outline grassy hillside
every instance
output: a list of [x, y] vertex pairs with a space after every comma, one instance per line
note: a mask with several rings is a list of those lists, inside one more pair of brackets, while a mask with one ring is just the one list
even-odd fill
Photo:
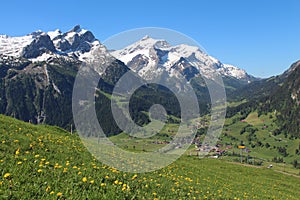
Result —
[[56, 127], [31, 125], [5, 116], [0, 116], [0, 199], [7, 199], [114, 199], [298, 199], [300, 192], [298, 187], [300, 182], [299, 178], [282, 174], [274, 171], [273, 169], [248, 167], [213, 159], [199, 159], [195, 157], [184, 156], [164, 169], [150, 173], [137, 174], [125, 173], [104, 165], [93, 158], [86, 150], [78, 137]]
[[292, 138], [278, 131], [278, 127], [276, 123], [276, 118], [275, 113], [270, 113], [263, 115], [258, 116], [258, 112], [252, 112], [245, 118], [241, 119], [239, 115], [235, 115], [234, 117], [227, 119], [224, 128], [224, 133], [221, 139], [221, 143], [228, 145], [232, 145], [236, 147], [242, 143], [250, 150], [249, 155], [254, 156], [265, 159], [271, 161], [276, 157], [281, 158], [287, 163], [291, 163], [295, 160], [300, 161], [300, 139]]

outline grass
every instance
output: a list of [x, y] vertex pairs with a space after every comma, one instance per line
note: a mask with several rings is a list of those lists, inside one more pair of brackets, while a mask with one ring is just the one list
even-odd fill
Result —
[[[86, 149], [82, 144], [78, 136], [69, 133], [57, 127], [45, 126], [37, 126], [0, 115], [0, 199], [7, 199], [134, 199], [298, 199], [300, 192], [298, 187], [300, 182], [299, 178], [279, 173], [272, 169], [247, 167], [215, 159], [199, 159], [195, 157], [184, 156], [165, 168], [149, 173], [136, 174], [121, 172], [114, 168], [105, 165], [96, 160]], [[126, 137], [121, 135], [119, 140]]]
[[[290, 139], [281, 134], [275, 136], [271, 133], [278, 127], [275, 122], [275, 117], [274, 113], [269, 113], [265, 115], [258, 116], [258, 112], [251, 112], [245, 119], [241, 121], [237, 121], [233, 123], [234, 119], [240, 116], [237, 115], [226, 120], [223, 132], [224, 133], [221, 137], [220, 143], [233, 145], [235, 147], [232, 151], [238, 151], [237, 146], [243, 141], [247, 148], [251, 151], [248, 155], [263, 159], [267, 161], [271, 161], [275, 157], [279, 157], [283, 158], [286, 163], [291, 164], [295, 160], [300, 161], [300, 155], [295, 154], [296, 149], [299, 148], [300, 143], [300, 139]], [[249, 138], [250, 132], [246, 131], [241, 134], [241, 130], [245, 127], [251, 125], [253, 129], [257, 129], [254, 134], [255, 138], [253, 136], [250, 142]], [[278, 147], [283, 147], [287, 149], [288, 156], [285, 156], [278, 152]]]

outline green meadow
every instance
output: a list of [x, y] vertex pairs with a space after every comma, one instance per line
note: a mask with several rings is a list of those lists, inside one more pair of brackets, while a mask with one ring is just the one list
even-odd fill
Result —
[[[19, 121], [15, 119], [0, 115], [0, 199], [7, 199], [135, 199], [290, 199], [296, 199], [300, 196], [299, 185], [300, 181], [299, 177], [280, 173], [275, 169], [268, 169], [264, 166], [258, 167], [246, 166], [220, 159], [199, 159], [198, 157], [185, 155], [165, 168], [149, 173], [126, 173], [105, 165], [95, 159], [86, 149], [77, 135], [67, 132], [60, 128], [43, 125], [34, 125]], [[124, 134], [111, 139], [116, 142], [127, 138]], [[136, 145], [136, 151], [143, 146]]]

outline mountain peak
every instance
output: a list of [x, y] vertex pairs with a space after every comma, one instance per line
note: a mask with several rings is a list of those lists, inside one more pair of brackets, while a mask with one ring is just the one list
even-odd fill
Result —
[[141, 40], [143, 41], [151, 38], [152, 39], [149, 35], [145, 35]]
[[134, 49], [148, 49], [155, 48], [157, 49], [161, 48], [165, 48], [170, 47], [170, 45], [166, 40], [162, 39], [157, 39], [153, 38], [148, 35], [145, 35], [144, 37], [136, 42], [129, 46], [128, 47], [128, 48], [133, 50]]
[[[17, 37], [4, 36], [0, 36], [0, 54], [8, 56], [17, 57], [22, 57], [33, 60], [39, 61], [43, 61], [43, 59], [50, 57], [57, 57], [65, 56], [76, 59], [80, 59], [83, 57], [88, 57], [88, 53], [94, 48], [97, 48], [101, 46], [100, 42], [95, 38], [92, 32], [81, 28], [80, 25], [77, 25], [69, 31], [62, 33], [58, 28], [54, 31], [44, 32], [39, 30], [29, 34], [25, 36]], [[47, 54], [46, 56], [43, 54]]]
[[70, 32], [80, 32], [81, 30], [81, 29], [80, 25], [77, 25], [73, 27], [73, 30], [72, 28]]
[[166, 70], [172, 76], [178, 73], [173, 70], [178, 69], [179, 73], [186, 74], [187, 71], [194, 73], [187, 75], [190, 77], [199, 76], [200, 71], [205, 77], [210, 78], [211, 74], [219, 72], [223, 75], [226, 76], [241, 80], [248, 80], [250, 76], [245, 71], [230, 65], [223, 65], [219, 60], [208, 55], [197, 46], [193, 46], [185, 44], [181, 44], [172, 46], [165, 40], [151, 38], [148, 34], [138, 41], [128, 46], [123, 49], [112, 52], [112, 55], [126, 64], [130, 68], [141, 76], [146, 79], [154, 77], [153, 74], [160, 73], [162, 69]]
[[62, 34], [62, 32], [58, 29], [54, 30], [56, 31], [49, 31], [47, 34], [50, 36], [51, 40], [55, 39], [56, 37]]

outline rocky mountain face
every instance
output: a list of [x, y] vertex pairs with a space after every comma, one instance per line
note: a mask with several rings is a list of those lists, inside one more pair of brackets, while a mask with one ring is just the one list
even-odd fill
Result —
[[17, 58], [21, 57], [26, 58], [33, 62], [42, 61], [46, 61], [47, 59], [63, 57], [76, 60], [83, 61], [91, 56], [91, 52], [95, 49], [102, 47], [104, 52], [106, 51], [105, 47], [97, 40], [91, 32], [80, 28], [80, 26], [75, 26], [73, 29], [65, 33], [63, 33], [59, 30], [48, 32], [37, 31], [22, 37], [12, 37], [4, 35], [0, 36], [0, 55], [5, 56], [9, 56]]

